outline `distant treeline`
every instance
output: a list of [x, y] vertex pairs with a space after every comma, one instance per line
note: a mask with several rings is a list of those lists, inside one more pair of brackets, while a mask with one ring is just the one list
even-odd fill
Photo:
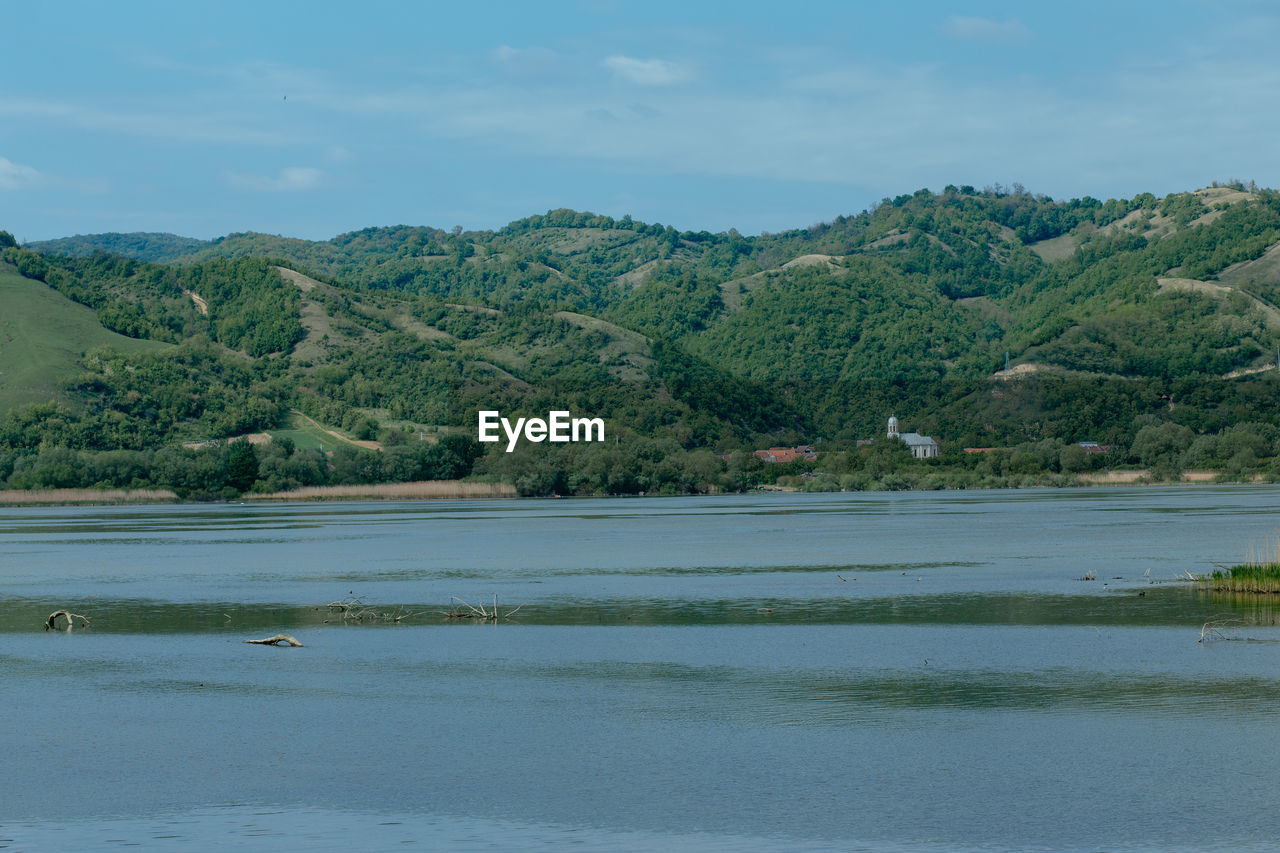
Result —
[[702, 451], [685, 451], [674, 445], [642, 442], [631, 446], [521, 447], [515, 454], [488, 455], [476, 470], [513, 482], [522, 495], [665, 494], [746, 490], [762, 484], [780, 484], [806, 491], [1005, 488], [1072, 485], [1082, 482], [1081, 476], [1108, 469], [1141, 468], [1152, 481], [1177, 482], [1186, 470], [1212, 470], [1226, 482], [1263, 481], [1280, 483], [1280, 429], [1271, 424], [1243, 423], [1218, 433], [1198, 435], [1187, 427], [1145, 417], [1131, 443], [1091, 446], [1050, 438], [967, 452], [962, 444], [944, 441], [939, 458], [913, 459], [906, 445], [883, 436], [852, 450], [821, 450], [817, 460], [767, 464], [746, 450], [718, 456]]
[[174, 447], [138, 450], [78, 451], [59, 446], [34, 452], [0, 450], [0, 480], [10, 489], [120, 488], [125, 489], [169, 488], [186, 500], [230, 499], [246, 492], [270, 493], [312, 486], [452, 480], [468, 476], [481, 453], [479, 442], [466, 437], [449, 436], [436, 443], [419, 442], [391, 448], [379, 453], [344, 445], [327, 455], [319, 451], [297, 449], [288, 437], [258, 446], [246, 440], [213, 443], [196, 448]]

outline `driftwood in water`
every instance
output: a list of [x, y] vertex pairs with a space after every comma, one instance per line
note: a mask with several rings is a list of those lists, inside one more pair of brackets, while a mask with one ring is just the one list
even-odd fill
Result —
[[274, 636], [256, 640], [245, 640], [243, 643], [267, 645], [278, 645], [283, 644], [292, 647], [301, 647], [303, 644], [299, 642], [290, 634], [279, 633]]
[[74, 624], [74, 620], [81, 620], [82, 624], [81, 627], [88, 627], [90, 623], [89, 619], [82, 615], [72, 613], [65, 609], [59, 609], [50, 614], [44, 625], [44, 630], [58, 630], [57, 621], [59, 617], [65, 618], [66, 622], [65, 631], [69, 633], [72, 629]]
[[[331, 614], [338, 614], [344, 623], [353, 622], [363, 623], [367, 621], [372, 622], [377, 621], [399, 623], [405, 620], [421, 615], [422, 611], [412, 612], [408, 611], [402, 606], [395, 611], [381, 611], [365, 603], [361, 597], [355, 597], [353, 593], [349, 593], [349, 597], [326, 604], [325, 609]], [[331, 620], [326, 618], [323, 623], [328, 624]]]
[[449, 620], [468, 619], [475, 619], [486, 622], [496, 622], [510, 618], [524, 606], [523, 604], [502, 614], [499, 611], [496, 594], [493, 599], [492, 609], [487, 609], [483, 603], [478, 606], [474, 606], [455, 596], [451, 596], [452, 601], [466, 608], [454, 606], [449, 610], [440, 612]]

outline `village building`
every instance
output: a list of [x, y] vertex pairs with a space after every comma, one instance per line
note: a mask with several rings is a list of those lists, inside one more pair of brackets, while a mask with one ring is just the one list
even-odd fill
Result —
[[813, 461], [819, 457], [813, 446], [803, 445], [790, 448], [776, 447], [765, 450], [753, 451], [756, 457], [767, 463], [786, 463], [800, 460]]
[[939, 457], [940, 447], [937, 441], [931, 437], [920, 435], [914, 432], [900, 433], [898, 420], [895, 416], [891, 416], [888, 421], [888, 437], [897, 439], [908, 445], [914, 458], [919, 459]]

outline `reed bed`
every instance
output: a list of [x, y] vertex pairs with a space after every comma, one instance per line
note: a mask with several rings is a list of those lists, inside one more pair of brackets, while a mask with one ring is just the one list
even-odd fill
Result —
[[288, 500], [311, 501], [365, 499], [386, 500], [451, 499], [508, 498], [517, 496], [516, 489], [511, 484], [455, 481], [424, 481], [420, 482], [356, 485], [319, 486], [305, 487], [295, 490], [261, 494], [243, 494], [244, 500]]
[[1280, 562], [1266, 564], [1244, 564], [1217, 570], [1204, 579], [1217, 591], [1259, 594], [1271, 594], [1280, 593]]
[[1215, 591], [1254, 594], [1280, 594], [1280, 540], [1270, 536], [1264, 543], [1250, 547], [1244, 563], [1233, 566], [1216, 568], [1211, 574], [1202, 577], [1202, 581], [1212, 587]]
[[165, 489], [46, 489], [42, 490], [0, 490], [0, 505], [47, 504], [105, 504], [174, 502], [178, 500], [178, 496], [173, 491]]

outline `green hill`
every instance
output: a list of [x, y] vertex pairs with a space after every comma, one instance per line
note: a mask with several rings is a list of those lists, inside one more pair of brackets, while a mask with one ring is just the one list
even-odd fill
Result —
[[133, 232], [129, 233], [107, 233], [75, 236], [31, 243], [29, 247], [45, 253], [75, 257], [87, 257], [99, 252], [153, 262], [168, 262], [201, 251], [209, 242], [166, 233]]
[[[644, 490], [633, 470], [662, 471], [661, 459], [681, 459], [667, 486], [724, 464], [693, 455], [807, 441], [839, 453], [880, 432], [889, 412], [954, 444], [983, 446], [1092, 440], [1129, 448], [1145, 427], [1164, 425], [1206, 438], [1250, 421], [1280, 428], [1274, 407], [1275, 353], [1280, 340], [1280, 193], [1235, 185], [1167, 196], [1057, 201], [1015, 188], [920, 190], [810, 228], [757, 236], [689, 231], [585, 212], [557, 209], [487, 232], [413, 226], [372, 228], [317, 242], [248, 233], [202, 242], [133, 235], [90, 235], [4, 252], [22, 273], [95, 310], [101, 325], [130, 336], [180, 344], [181, 358], [123, 355], [91, 364], [64, 361], [53, 372], [71, 380], [66, 394], [113, 428], [77, 432], [82, 447], [106, 447], [119, 434], [143, 444], [282, 426], [291, 408], [350, 438], [394, 447], [412, 437], [472, 434], [476, 409], [495, 408], [528, 414], [569, 407], [605, 417], [624, 457], [606, 458], [598, 447], [542, 471], [559, 450], [490, 458], [493, 474], [531, 479], [533, 490]], [[67, 440], [47, 414], [29, 417], [0, 440], [15, 448]], [[161, 385], [201, 390], [181, 399]], [[1255, 461], [1276, 455], [1258, 446]]]
[[80, 358], [86, 351], [99, 347], [106, 347], [122, 352], [158, 352], [167, 349], [166, 345], [154, 341], [129, 338], [104, 328], [91, 309], [77, 304], [40, 282], [21, 276], [12, 264], [0, 262], [0, 330], [0, 410], [8, 410], [25, 404], [70, 398], [64, 383], [81, 370]]
[[[1261, 366], [1276, 343], [1274, 306], [1280, 304], [1275, 247], [1280, 246], [1280, 216], [1274, 192], [1231, 187], [1104, 202], [1088, 198], [1061, 202], [1021, 191], [949, 188], [939, 195], [923, 191], [886, 200], [867, 212], [803, 230], [753, 237], [695, 232], [563, 209], [527, 218], [495, 231], [452, 233], [425, 227], [370, 228], [317, 243], [258, 234], [237, 234], [206, 243], [179, 259], [181, 265], [203, 265], [215, 258], [277, 258], [286, 266], [314, 271], [345, 288], [500, 307], [525, 301], [592, 316], [643, 334], [673, 340], [731, 373], [761, 381], [833, 382], [855, 377], [965, 379], [994, 373], [1008, 350], [1016, 363], [1081, 374], [1163, 378], [1189, 374], [1224, 375]], [[1221, 273], [1224, 287], [1161, 286], [1162, 279], [1214, 282]], [[78, 253], [102, 242], [85, 236], [55, 244]]]

